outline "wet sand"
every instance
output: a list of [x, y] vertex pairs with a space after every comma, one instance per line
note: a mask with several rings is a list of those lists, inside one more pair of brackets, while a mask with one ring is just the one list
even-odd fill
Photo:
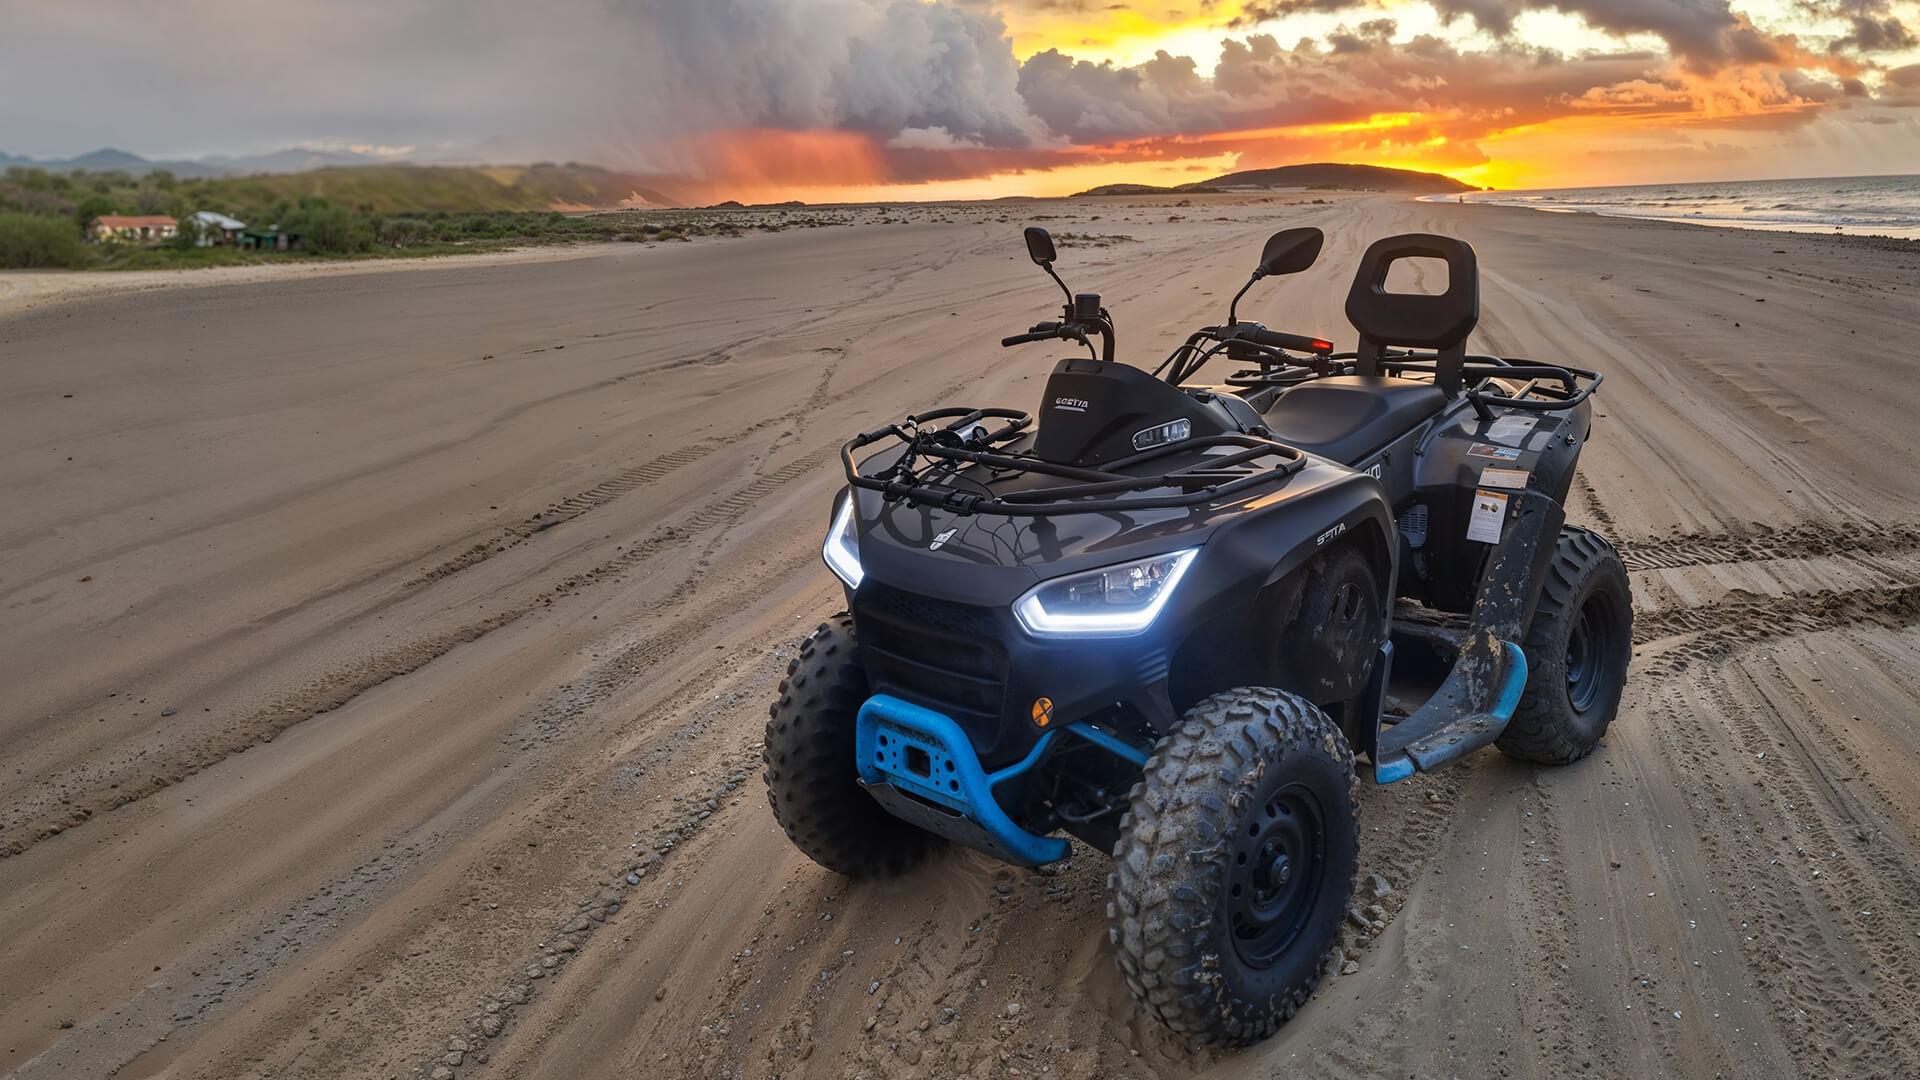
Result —
[[[1911, 334], [1920, 311], [1920, 246], [1348, 196], [939, 205], [890, 212], [893, 221], [672, 245], [608, 245], [541, 259], [450, 260], [80, 296], [28, 275], [0, 276], [15, 303], [0, 313], [0, 686], [0, 1069], [24, 1076], [502, 1076], [899, 1077], [1476, 1076], [1920, 1076], [1920, 422]], [[1476, 244], [1484, 279], [1479, 349], [1598, 368], [1607, 376], [1569, 514], [1615, 538], [1631, 568], [1639, 619], [1632, 679], [1617, 726], [1591, 759], [1564, 769], [1528, 768], [1487, 751], [1450, 771], [1363, 793], [1361, 873], [1384, 876], [1383, 930], [1274, 1040], [1241, 1054], [1191, 1050], [1137, 1013], [1110, 960], [1101, 855], [1034, 874], [959, 852], [900, 882], [852, 885], [798, 856], [772, 822], [757, 774], [764, 708], [798, 640], [841, 601], [817, 549], [847, 435], [936, 404], [1033, 405], [1054, 352], [996, 347], [1058, 304], [1019, 246], [1022, 224], [1063, 233], [1061, 273], [1115, 310], [1123, 358], [1152, 365], [1194, 325], [1218, 321], [1270, 230], [1319, 224], [1329, 243], [1313, 272], [1256, 286], [1241, 310], [1271, 326], [1352, 342], [1339, 308], [1361, 249], [1393, 231], [1453, 232]]]

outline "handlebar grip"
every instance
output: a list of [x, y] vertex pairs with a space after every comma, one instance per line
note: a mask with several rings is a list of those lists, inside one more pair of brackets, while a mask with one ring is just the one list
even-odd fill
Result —
[[1241, 339], [1260, 345], [1305, 352], [1330, 353], [1333, 347], [1331, 342], [1306, 336], [1262, 329], [1258, 330], [1242, 330], [1239, 335]]
[[1029, 342], [1058, 338], [1072, 337], [1071, 328], [1057, 322], [1043, 322], [1031, 327], [1029, 333], [1002, 338], [1002, 348]]

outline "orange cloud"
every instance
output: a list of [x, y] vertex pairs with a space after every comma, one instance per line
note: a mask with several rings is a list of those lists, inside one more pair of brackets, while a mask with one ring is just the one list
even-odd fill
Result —
[[[785, 50], [744, 84], [737, 69], [711, 98], [735, 118], [648, 145], [647, 159], [674, 162], [683, 184], [719, 196], [777, 200], [795, 192], [894, 192], [897, 198], [1060, 193], [1119, 179], [1167, 183], [1202, 178], [1210, 172], [1316, 160], [1344, 160], [1427, 169], [1490, 185], [1577, 181], [1581, 161], [1645, 160], [1648, 137], [1719, 130], [1748, 149], [1847, 110], [1910, 108], [1912, 95], [1853, 43], [1759, 27], [1721, 0], [1290, 0], [1242, 4], [1134, 5], [1121, 10], [1095, 0], [937, 0], [913, 6], [912, 33], [896, 43], [856, 39], [816, 70], [808, 53]], [[1138, 65], [1088, 59], [1068, 43], [1013, 60], [1021, 44], [1100, 27], [1108, 42], [1304, 11], [1367, 11], [1388, 3], [1429, 5], [1442, 16], [1464, 16], [1497, 36], [1467, 38], [1452, 32], [1404, 36], [1393, 19], [1373, 18], [1285, 46], [1271, 33], [1227, 37], [1211, 67], [1165, 49]], [[1519, 16], [1541, 8], [1578, 16], [1596, 32], [1631, 38], [1638, 47], [1570, 54], [1513, 37]], [[821, 88], [819, 101], [779, 94], [763, 108], [760, 84]], [[1797, 0], [1798, 4], [1843, 3], [1873, 13], [1887, 0]], [[696, 55], [679, 60], [689, 79], [713, 68]], [[831, 0], [862, 11], [882, 0]], [[1899, 37], [1883, 26], [1876, 41]], [[701, 6], [683, 19], [707, 19]]]

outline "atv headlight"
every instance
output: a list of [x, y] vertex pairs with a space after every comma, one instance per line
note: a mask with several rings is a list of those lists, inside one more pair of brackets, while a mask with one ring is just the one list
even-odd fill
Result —
[[827, 566], [850, 588], [857, 588], [864, 576], [858, 554], [856, 525], [853, 512], [854, 498], [850, 491], [836, 515], [823, 546], [823, 558]]
[[1022, 596], [1014, 605], [1015, 615], [1028, 631], [1038, 636], [1087, 635], [1122, 635], [1142, 632], [1153, 622], [1197, 553], [1198, 547], [1043, 582]]

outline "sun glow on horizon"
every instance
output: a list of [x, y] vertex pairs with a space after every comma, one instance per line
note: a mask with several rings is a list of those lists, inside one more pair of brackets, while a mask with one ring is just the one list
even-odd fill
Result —
[[[1496, 36], [1467, 15], [1445, 18], [1431, 0], [1381, 0], [1246, 19], [1248, 4], [1140, 0], [1129, 5], [998, 0], [991, 9], [1001, 17], [1019, 75], [1016, 99], [1033, 109], [1021, 138], [954, 136], [944, 127], [786, 129], [772, 126], [703, 132], [675, 144], [669, 156], [688, 166], [676, 179], [704, 197], [761, 201], [909, 201], [1064, 195], [1117, 182], [1172, 187], [1246, 169], [1333, 161], [1437, 173], [1476, 187], [1507, 189], [1803, 174], [1802, 145], [1877, 164], [1873, 141], [1899, 122], [1919, 172], [1920, 120], [1860, 114], [1880, 90], [1897, 106], [1903, 92], [1920, 104], [1920, 64], [1901, 70], [1847, 54], [1829, 38], [1798, 38], [1786, 30], [1823, 23], [1800, 9], [1810, 0], [1752, 0], [1763, 32], [1736, 7], [1715, 33], [1750, 36], [1739, 40], [1664, 36], [1657, 22], [1608, 30], [1573, 10], [1523, 6], [1514, 12], [1511, 35]], [[1895, 11], [1920, 13], [1916, 0], [1891, 0]], [[1823, 117], [1817, 140], [1804, 133]], [[1837, 35], [1847, 24], [1826, 18]]]

